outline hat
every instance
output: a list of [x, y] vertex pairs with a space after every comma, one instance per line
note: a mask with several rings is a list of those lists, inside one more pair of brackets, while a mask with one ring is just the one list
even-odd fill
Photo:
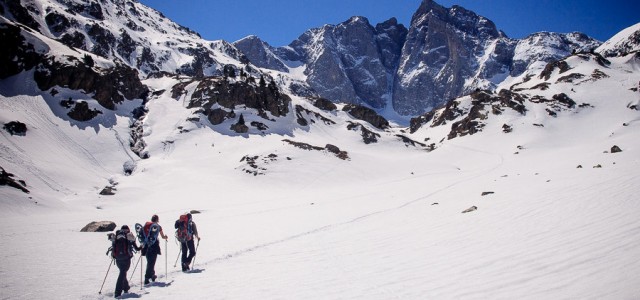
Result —
[[129, 227], [126, 225], [122, 225], [121, 230], [129, 230]]

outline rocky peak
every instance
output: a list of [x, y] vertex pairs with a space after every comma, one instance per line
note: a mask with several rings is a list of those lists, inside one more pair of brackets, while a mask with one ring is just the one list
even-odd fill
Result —
[[408, 31], [404, 25], [398, 23], [397, 18], [392, 18], [384, 22], [377, 24], [375, 28], [377, 33], [376, 38], [381, 56], [383, 60], [383, 65], [389, 70], [393, 70], [397, 67], [403, 45], [404, 45]]
[[442, 16], [446, 15], [446, 9], [432, 0], [423, 0], [421, 4], [412, 17], [411, 24], [414, 25], [418, 25], [423, 20], [425, 16], [430, 15], [438, 16]]
[[288, 71], [288, 69], [282, 61], [274, 54], [274, 50], [270, 45], [253, 34], [233, 43], [236, 48], [246, 55], [247, 59], [258, 67], [276, 70], [284, 72]]

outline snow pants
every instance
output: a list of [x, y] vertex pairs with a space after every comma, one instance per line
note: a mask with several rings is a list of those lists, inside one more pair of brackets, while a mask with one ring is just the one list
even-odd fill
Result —
[[[195, 255], [195, 250], [194, 239], [184, 242], [181, 243], [182, 253], [182, 264], [187, 266], [191, 264], [192, 259]], [[188, 249], [188, 253], [187, 255], [187, 251]]]
[[145, 276], [145, 281], [151, 280], [155, 281], [155, 265], [157, 257], [160, 253], [161, 253], [160, 248], [158, 243], [156, 243], [147, 249], [146, 257], [147, 261], [147, 266]]
[[154, 279], [155, 273], [155, 265], [158, 254], [157, 252], [152, 252], [154, 253], [147, 253], [146, 257], [147, 261], [147, 264], [145, 276], [145, 281], [147, 281], [150, 279], [156, 280]]
[[115, 291], [115, 295], [117, 296], [121, 295], [123, 291], [128, 291], [130, 288], [127, 278], [127, 273], [130, 267], [131, 263], [131, 259], [126, 259], [122, 260], [116, 260], [116, 264], [119, 270], [119, 274], [116, 285]]

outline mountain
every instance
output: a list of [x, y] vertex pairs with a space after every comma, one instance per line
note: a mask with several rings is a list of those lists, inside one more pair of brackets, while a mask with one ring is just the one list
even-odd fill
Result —
[[136, 69], [144, 75], [156, 72], [167, 72], [195, 76], [220, 75], [225, 64], [239, 64], [245, 60], [241, 53], [226, 41], [205, 41], [196, 32], [172, 22], [159, 12], [132, 0], [97, 1], [68, 0], [58, 1], [21, 0], [23, 1], [3, 1], [3, 14], [10, 20], [17, 21], [50, 38], [55, 39], [70, 47], [84, 50], [113, 61], [119, 61]]
[[625, 29], [617, 34], [613, 37], [601, 45], [596, 51], [596, 52], [600, 53], [606, 57], [623, 56], [627, 54], [636, 52], [640, 51], [640, 23], [638, 23]]
[[366, 18], [356, 17], [337, 25], [329, 25], [307, 31], [288, 46], [275, 49], [263, 42], [261, 48], [247, 46], [245, 39], [234, 43], [255, 64], [264, 68], [270, 68], [262, 57], [264, 52], [272, 53], [270, 61], [295, 62], [304, 66], [304, 79], [320, 96], [339, 102], [365, 104], [375, 109], [391, 108], [400, 115], [414, 116], [430, 110], [453, 98], [467, 94], [478, 88], [494, 88], [505, 79], [522, 75], [526, 69], [533, 65], [542, 65], [570, 54], [574, 51], [587, 51], [599, 47], [601, 43], [581, 33], [564, 34], [544, 32], [533, 34], [521, 40], [511, 39], [497, 29], [493, 22], [459, 6], [446, 8], [430, 0], [425, 0], [414, 14], [409, 29], [391, 19], [373, 27]]

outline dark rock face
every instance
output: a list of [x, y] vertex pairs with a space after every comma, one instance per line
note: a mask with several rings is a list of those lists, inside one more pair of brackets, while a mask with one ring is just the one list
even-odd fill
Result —
[[368, 122], [376, 128], [384, 130], [390, 126], [388, 121], [383, 117], [379, 115], [374, 111], [366, 107], [352, 104], [347, 104], [342, 110], [348, 113], [355, 118], [361, 120]]
[[201, 107], [204, 109], [204, 113], [214, 125], [222, 122], [226, 116], [225, 111], [213, 106], [217, 104], [225, 108], [233, 110], [237, 106], [243, 105], [249, 108], [253, 108], [258, 110], [260, 115], [267, 119], [265, 111], [276, 117], [282, 117], [288, 113], [291, 100], [288, 96], [279, 91], [275, 84], [263, 85], [257, 85], [240, 81], [232, 82], [220, 77], [210, 77], [202, 80], [198, 85], [192, 96], [188, 108]]
[[332, 153], [342, 160], [349, 160], [348, 152], [340, 150], [340, 148], [331, 144], [327, 144], [325, 147], [325, 148], [328, 152]]
[[122, 102], [125, 99], [132, 99], [145, 98], [149, 91], [147, 87], [142, 84], [139, 78], [136, 70], [123, 65], [118, 64], [113, 68], [99, 72], [88, 66], [83, 62], [78, 59], [75, 65], [63, 64], [49, 59], [42, 62], [42, 67], [35, 72], [34, 77], [40, 89], [44, 91], [56, 86], [56, 85], [76, 90], [83, 90], [87, 93], [94, 93], [94, 98], [104, 107], [111, 110], [115, 109], [115, 105]]
[[94, 109], [90, 109], [87, 102], [83, 101], [75, 102], [75, 105], [72, 110], [68, 114], [68, 116], [75, 120], [80, 121], [88, 121], [92, 119], [98, 115], [103, 113], [101, 111]]
[[340, 150], [337, 146], [331, 144], [327, 144], [324, 148], [322, 147], [312, 145], [305, 143], [293, 141], [288, 139], [284, 139], [283, 142], [287, 143], [293, 146], [304, 150], [313, 151], [326, 151], [332, 153], [337, 157], [343, 160], [349, 160], [348, 152]]
[[546, 80], [544, 81], [549, 80], [550, 77], [553, 72], [556, 68], [559, 69], [559, 73], [561, 74], [570, 70], [570, 68], [567, 62], [563, 60], [558, 60], [560, 61], [554, 61], [547, 64], [544, 69], [541, 73], [539, 77], [540, 78]]
[[397, 137], [403, 142], [404, 142], [407, 147], [409, 146], [418, 147], [418, 146], [426, 148], [427, 146], [426, 144], [419, 142], [416, 141], [403, 135], [398, 134], [398, 135], [395, 136]]
[[364, 143], [367, 144], [377, 143], [379, 138], [381, 137], [380, 134], [375, 133], [358, 123], [350, 122], [347, 126], [348, 131], [349, 130], [355, 130], [360, 129], [361, 135], [362, 138]]
[[[148, 152], [144, 151], [147, 145], [143, 138], [144, 136], [144, 131], [143, 120], [149, 110], [144, 106], [136, 108], [132, 113], [132, 117], [136, 120], [130, 125], [130, 142], [129, 147], [139, 158], [146, 159], [150, 157]], [[133, 172], [134, 166], [131, 168], [127, 168], [125, 165], [125, 174]]]
[[276, 50], [256, 36], [250, 36], [233, 43], [234, 46], [245, 54], [249, 61], [259, 67], [286, 72], [288, 69], [274, 53]]
[[95, 221], [88, 224], [79, 231], [84, 232], [108, 232], [112, 231], [116, 228], [116, 224], [114, 222], [110, 221]]
[[17, 180], [13, 178], [15, 175], [11, 173], [5, 172], [4, 168], [0, 167], [0, 186], [9, 186], [28, 194], [30, 191], [25, 187], [27, 186], [25, 181], [21, 180]]
[[[415, 118], [411, 119], [411, 123], [410, 132], [413, 133], [432, 120], [431, 127], [441, 126], [447, 124], [447, 122], [454, 121], [461, 117], [464, 117], [452, 124], [448, 139], [452, 139], [456, 137], [475, 134], [483, 129], [484, 125], [483, 121], [487, 118], [489, 114], [499, 115], [503, 113], [504, 109], [509, 108], [525, 116], [527, 111], [525, 103], [529, 99], [526, 95], [503, 89], [497, 95], [489, 91], [480, 90], [473, 92], [470, 96], [472, 100], [468, 113], [459, 107], [461, 100], [453, 100], [448, 102], [445, 106]], [[502, 127], [504, 132], [511, 132], [512, 128], [506, 124]]]
[[558, 34], [545, 32], [534, 34], [522, 40], [510, 39], [497, 29], [493, 22], [459, 6], [446, 8], [430, 0], [424, 0], [414, 15], [408, 31], [394, 19], [372, 26], [363, 17], [356, 17], [337, 25], [327, 25], [307, 31], [287, 47], [278, 48], [271, 51], [283, 61], [298, 61], [306, 65], [307, 82], [319, 96], [337, 102], [364, 104], [376, 109], [392, 105], [394, 110], [402, 115], [420, 115], [444, 104], [449, 100], [472, 93], [475, 89], [493, 89], [507, 76], [519, 76], [535, 63], [556, 61], [574, 52], [588, 51], [598, 46], [599, 42], [581, 33]]
[[312, 29], [306, 32], [286, 48], [280, 48], [273, 51], [285, 60], [300, 61], [306, 64], [307, 83], [316, 91], [319, 96], [333, 101], [349, 103], [365, 103], [374, 108], [380, 108], [384, 107], [391, 88], [389, 78], [394, 72], [406, 33], [406, 29], [394, 19], [383, 23], [374, 28], [365, 17], [353, 17], [347, 21], [337, 25], [326, 25], [321, 28]]
[[383, 64], [387, 70], [394, 70], [398, 65], [402, 48], [406, 39], [408, 31], [403, 25], [398, 23], [396, 18], [392, 18], [375, 26], [376, 32], [376, 39], [382, 60]]
[[25, 136], [27, 131], [27, 127], [24, 123], [17, 121], [11, 121], [11, 122], [4, 124], [3, 129], [4, 129], [12, 135], [14, 135]]
[[411, 118], [410, 123], [410, 133], [415, 133], [418, 129], [432, 120], [435, 114], [435, 111], [431, 111], [429, 112], [424, 114], [420, 116], [413, 118]]
[[[28, 3], [22, 4], [21, 1], [3, 0], [2, 4], [6, 6], [8, 11], [15, 19], [18, 22], [25, 25], [34, 30], [39, 31], [40, 27], [39, 23], [31, 16], [29, 12], [39, 15], [40, 12], [34, 3]], [[5, 15], [5, 11], [1, 14]]]
[[[465, 79], [474, 77], [478, 63], [475, 59], [476, 55], [484, 52], [489, 43], [503, 37], [492, 22], [458, 6], [447, 9], [430, 0], [424, 0], [412, 19], [411, 26], [407, 36], [407, 40], [402, 51], [402, 61], [399, 65], [395, 80], [393, 102], [394, 109], [400, 114], [405, 115], [419, 114], [436, 107], [448, 99], [455, 98], [463, 94], [465, 86]], [[510, 51], [496, 46], [497, 52], [506, 52], [495, 56], [508, 58]], [[490, 78], [502, 69], [490, 71], [485, 71], [486, 78]]]
[[[297, 104], [295, 107], [297, 122], [300, 126], [307, 126], [311, 123], [315, 123], [315, 119], [322, 121], [326, 125], [334, 125], [335, 122], [325, 117], [320, 114], [307, 109]], [[305, 118], [305, 114], [310, 119]]]
[[43, 59], [43, 55], [36, 52], [34, 46], [31, 44], [26, 42], [26, 40], [21, 33], [21, 29], [18, 27], [10, 24], [0, 23], [0, 40], [2, 40], [3, 45], [0, 49], [0, 80], [17, 74], [25, 70], [31, 69], [37, 65]]
[[316, 107], [321, 109], [325, 111], [334, 111], [338, 108], [337, 107], [334, 103], [327, 99], [323, 98], [318, 98], [314, 101], [313, 105]]

